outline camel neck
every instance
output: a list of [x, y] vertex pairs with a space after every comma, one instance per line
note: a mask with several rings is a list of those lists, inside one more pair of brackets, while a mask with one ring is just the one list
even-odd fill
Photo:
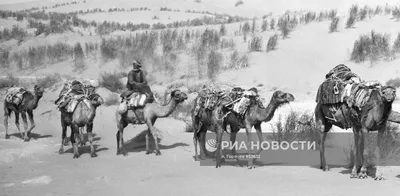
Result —
[[162, 117], [166, 117], [170, 115], [176, 107], [177, 105], [176, 101], [172, 98], [171, 99], [168, 103], [169, 104], [164, 105], [160, 111], [159, 115], [158, 116]]
[[260, 111], [261, 110], [263, 111], [259, 112], [260, 116], [259, 117], [259, 121], [263, 122], [270, 121], [274, 115], [275, 112], [278, 107], [278, 103], [272, 97], [271, 100], [267, 107], [266, 108], [262, 108], [258, 107]]
[[29, 101], [27, 103], [27, 108], [29, 108], [33, 109], [33, 110], [37, 108], [39, 100], [40, 100], [40, 98], [37, 94], [30, 92], [26, 93], [27, 95], [27, 97]]

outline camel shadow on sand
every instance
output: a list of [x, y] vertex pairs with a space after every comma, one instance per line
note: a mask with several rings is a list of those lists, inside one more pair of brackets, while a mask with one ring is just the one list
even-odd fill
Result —
[[[52, 137], [54, 136], [52, 135], [47, 134], [43, 135], [36, 133], [30, 133], [29, 136], [30, 139], [34, 139], [37, 140], [39, 139]], [[22, 138], [20, 133], [14, 133], [10, 134], [11, 137], [15, 137], [19, 138], [23, 140], [23, 136]]]
[[[85, 144], [84, 146], [78, 145], [79, 149], [79, 151], [80, 155], [85, 154], [90, 154], [90, 145], [88, 140], [88, 136], [87, 133], [83, 133], [84, 137]], [[96, 144], [93, 144], [94, 148], [95, 146], [95, 151], [96, 153], [109, 150], [109, 148], [103, 147], [99, 148], [100, 145]], [[67, 137], [68, 141], [68, 146], [69, 148], [63, 153], [69, 153], [73, 154], [73, 149], [71, 145], [70, 139], [71, 138]], [[97, 136], [94, 132], [93, 135], [93, 142], [100, 141], [101, 139], [101, 137]]]
[[[127, 152], [143, 152], [147, 149], [145, 149], [146, 143], [145, 137], [147, 133], [147, 130], [144, 130], [131, 139], [125, 142], [124, 145]], [[187, 143], [179, 142], [169, 145], [164, 145], [160, 143], [162, 139], [158, 139], [159, 147], [160, 150], [166, 150], [175, 148], [180, 147], [184, 147], [189, 146]], [[153, 137], [150, 137], [150, 142], [149, 140], [150, 146], [150, 150], [155, 150], [155, 141]]]

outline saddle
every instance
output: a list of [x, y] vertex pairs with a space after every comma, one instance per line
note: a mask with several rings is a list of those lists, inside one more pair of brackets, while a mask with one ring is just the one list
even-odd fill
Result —
[[223, 97], [228, 94], [225, 91], [218, 89], [204, 88], [198, 93], [199, 97], [197, 100], [194, 112], [196, 116], [199, 115], [199, 112], [202, 107], [208, 111], [209, 111], [213, 110], [220, 102], [222, 97]]
[[325, 80], [319, 87], [317, 92], [316, 101], [317, 103], [326, 104], [335, 104], [343, 102], [343, 98], [347, 95], [349, 95], [352, 83], [353, 84], [362, 82], [359, 76], [352, 72], [350, 68], [343, 64], [341, 64], [336, 66], [325, 75]]
[[17, 105], [21, 104], [23, 97], [23, 95], [28, 91], [24, 88], [22, 87], [12, 87], [6, 90], [5, 100], [7, 103], [11, 103]]
[[149, 96], [145, 94], [136, 92], [134, 92], [126, 99], [127, 105], [128, 107], [133, 108], [139, 108], [144, 107], [147, 102], [148, 104], [148, 100]]
[[249, 107], [251, 103], [252, 98], [253, 99], [257, 101], [258, 93], [257, 89], [253, 88], [248, 90], [240, 89], [238, 92], [237, 89], [231, 89], [234, 91], [230, 93], [232, 95], [233, 101], [227, 105], [229, 108], [229, 105], [232, 105], [231, 110], [232, 111], [237, 114], [244, 116], [245, 113]]
[[73, 113], [77, 105], [80, 101], [83, 101], [86, 105], [87, 107], [91, 108], [90, 100], [91, 96], [95, 96], [95, 95], [99, 96], [93, 91], [95, 91], [95, 87], [93, 85], [89, 84], [85, 85], [81, 82], [76, 80], [74, 80], [64, 84], [64, 88], [60, 91], [59, 97], [55, 102], [59, 109], [64, 109], [66, 112]]

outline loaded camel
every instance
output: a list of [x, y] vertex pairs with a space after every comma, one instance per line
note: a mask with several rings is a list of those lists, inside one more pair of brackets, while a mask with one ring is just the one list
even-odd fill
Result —
[[124, 145], [123, 132], [126, 127], [130, 124], [146, 124], [148, 128], [146, 136], [146, 154], [150, 154], [152, 153], [149, 148], [149, 138], [151, 135], [156, 136], [155, 141], [156, 155], [161, 155], [160, 149], [159, 149], [157, 137], [158, 135], [158, 131], [154, 125], [155, 121], [159, 118], [163, 118], [168, 116], [174, 111], [177, 106], [188, 98], [187, 94], [178, 90], [173, 90], [170, 94], [171, 98], [169, 102], [165, 105], [161, 105], [155, 102], [148, 103], [147, 102], [143, 108], [136, 108], [135, 111], [129, 110], [121, 114], [120, 114], [117, 109], [116, 113], [117, 125], [118, 130], [116, 134], [117, 146], [117, 155], [122, 154], [127, 156], [127, 153]]
[[[73, 158], [79, 158], [80, 155], [78, 149], [78, 145], [76, 142], [75, 137], [80, 134], [82, 145], [84, 145], [83, 138], [83, 133], [79, 130], [82, 130], [86, 125], [86, 129], [90, 145], [91, 153], [91, 157], [97, 157], [93, 144], [93, 132], [92, 134], [93, 126], [93, 122], [96, 114], [96, 110], [100, 105], [104, 103], [104, 101], [97, 93], [93, 93], [87, 96], [89, 102], [89, 106], [84, 102], [83, 98], [80, 98], [73, 112], [67, 112], [65, 107], [60, 108], [61, 114], [62, 138], [61, 142], [61, 146], [59, 150], [59, 154], [64, 154], [64, 147], [63, 147], [66, 143], [67, 127], [70, 126], [71, 128], [71, 133], [70, 138], [73, 148], [74, 154]], [[62, 94], [64, 89], [60, 92], [60, 96]]]
[[[382, 137], [385, 130], [388, 119], [391, 113], [392, 104], [396, 96], [396, 92], [394, 88], [390, 86], [385, 86], [380, 89], [373, 89], [367, 102], [360, 110], [357, 118], [347, 118], [351, 115], [351, 111], [346, 107], [344, 103], [339, 103], [339, 105], [343, 110], [338, 109], [336, 112], [332, 112], [329, 108], [333, 105], [317, 103], [315, 110], [315, 118], [317, 126], [321, 131], [320, 158], [321, 169], [325, 171], [329, 169], [326, 163], [325, 156], [325, 141], [328, 133], [333, 125], [337, 126], [341, 128], [346, 128], [347, 121], [350, 121], [354, 136], [354, 164], [350, 178], [367, 178], [367, 170], [363, 156], [364, 146], [364, 135], [369, 132], [374, 131], [378, 131], [377, 142], [377, 147], [375, 150], [375, 154], [377, 159], [377, 163], [375, 176], [375, 180], [384, 180], [380, 167], [379, 169], [381, 154], [380, 149]], [[398, 114], [392, 114], [390, 120], [395, 122], [400, 119]], [[360, 174], [357, 176], [357, 169], [361, 166]]]
[[[29, 141], [29, 136], [31, 132], [35, 126], [33, 111], [37, 108], [39, 100], [42, 98], [44, 92], [43, 88], [36, 85], [35, 84], [33, 92], [29, 91], [25, 92], [23, 95], [21, 103], [18, 105], [12, 104], [14, 103], [9, 103], [4, 100], [4, 124], [6, 132], [5, 137], [5, 139], [9, 139], [8, 130], [8, 119], [11, 115], [13, 111], [15, 115], [15, 123], [20, 134], [21, 134], [21, 138], [23, 138], [25, 142]], [[22, 117], [25, 131], [23, 136], [20, 130], [19, 120], [19, 116], [20, 112]], [[26, 113], [27, 114], [30, 122], [30, 126], [28, 129], [28, 125]]]
[[[230, 139], [232, 143], [236, 141], [236, 135], [241, 128], [245, 128], [247, 137], [248, 146], [250, 146], [251, 139], [251, 135], [250, 133], [253, 126], [256, 130], [260, 143], [263, 141], [261, 126], [261, 122], [267, 122], [271, 120], [276, 110], [281, 106], [292, 101], [296, 98], [291, 94], [280, 91], [275, 91], [270, 102], [266, 108], [262, 107], [255, 99], [251, 99], [251, 103], [243, 119], [238, 117], [236, 114], [229, 112], [223, 120], [221, 120], [217, 117], [224, 108], [221, 103], [212, 113], [206, 113], [203, 108], [200, 112], [203, 114], [201, 119], [197, 119], [193, 121], [194, 133], [195, 159], [197, 159], [197, 140], [200, 140], [201, 159], [205, 152], [205, 144], [204, 135], [208, 129], [214, 132], [216, 132], [217, 136], [216, 166], [217, 168], [221, 166], [221, 145], [220, 147], [223, 131], [227, 125], [230, 125], [231, 131]], [[249, 159], [248, 164], [248, 168], [252, 170], [255, 159]], [[261, 151], [261, 149], [257, 151], [257, 156]], [[232, 150], [235, 155], [234, 147]]]

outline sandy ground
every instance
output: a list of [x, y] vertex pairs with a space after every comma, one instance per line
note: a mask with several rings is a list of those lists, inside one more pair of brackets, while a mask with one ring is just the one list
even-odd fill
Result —
[[[0, 195], [87, 195], [179, 195], [263, 195], [268, 194], [279, 195], [346, 195], [350, 193], [358, 195], [394, 195], [399, 192], [400, 178], [400, 167], [385, 167], [386, 181], [377, 182], [370, 178], [362, 180], [349, 178], [349, 170], [343, 167], [335, 167], [329, 172], [322, 172], [314, 166], [300, 166], [296, 167], [267, 165], [258, 167], [253, 170], [233, 165], [225, 165], [221, 168], [217, 169], [212, 166], [202, 166], [193, 160], [194, 148], [192, 142], [192, 134], [184, 132], [185, 124], [180, 121], [172, 119], [159, 119], [155, 124], [163, 133], [163, 138], [160, 144], [162, 156], [145, 155], [144, 148], [144, 141], [141, 132], [145, 130], [146, 126], [129, 126], [125, 131], [124, 137], [127, 144], [128, 156], [116, 156], [116, 143], [115, 139], [116, 127], [114, 115], [115, 107], [99, 107], [95, 121], [94, 131], [96, 135], [94, 141], [99, 156], [95, 158], [90, 158], [88, 146], [80, 148], [81, 157], [74, 160], [71, 147], [67, 145], [65, 154], [59, 155], [58, 151], [61, 141], [61, 131], [59, 115], [50, 101], [54, 93], [50, 93], [40, 101], [40, 107], [34, 112], [37, 125], [33, 132], [33, 137], [30, 142], [25, 143], [18, 137], [16, 127], [10, 118], [10, 132], [14, 135], [8, 140], [4, 139], [4, 127], [0, 125]], [[278, 110], [272, 122], [282, 115], [291, 110], [303, 111], [312, 110], [314, 102], [295, 102], [288, 106], [284, 106]], [[263, 123], [263, 129], [267, 131], [270, 123]], [[395, 104], [395, 109], [400, 110], [399, 106]], [[1, 116], [0, 122], [4, 122]]]

